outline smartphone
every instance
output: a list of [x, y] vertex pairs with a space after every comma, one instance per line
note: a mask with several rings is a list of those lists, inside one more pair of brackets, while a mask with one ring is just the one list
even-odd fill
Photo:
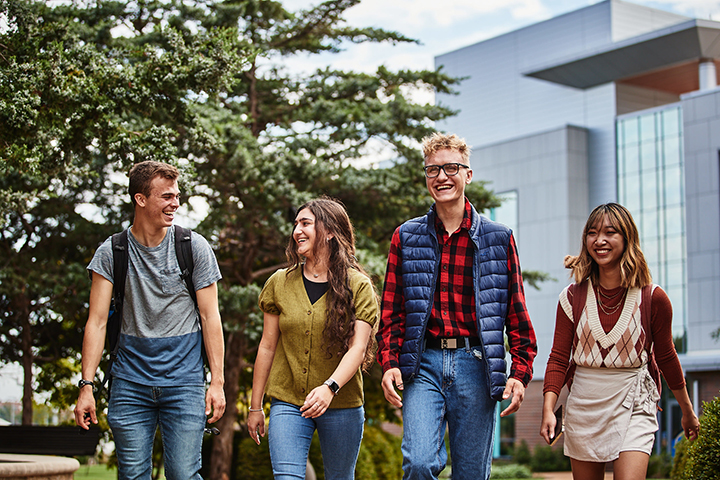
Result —
[[551, 441], [550, 445], [553, 446], [558, 440], [564, 431], [563, 414], [563, 406], [561, 405], [555, 410], [556, 426], [555, 424], [554, 434]]

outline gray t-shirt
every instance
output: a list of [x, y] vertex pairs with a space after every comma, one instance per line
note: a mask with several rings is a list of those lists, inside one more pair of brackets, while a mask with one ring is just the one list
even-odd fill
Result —
[[[168, 228], [167, 233], [160, 245], [150, 248], [143, 246], [128, 230], [128, 248], [129, 258], [124, 299], [123, 316], [118, 355], [111, 372], [113, 376], [148, 386], [201, 385], [205, 382], [201, 352], [202, 339], [199, 315], [185, 283], [181, 277], [175, 250], [174, 228]], [[221, 274], [214, 254], [207, 241], [199, 234], [192, 232], [192, 248], [194, 265], [193, 280], [196, 291], [206, 287], [221, 279]], [[98, 249], [87, 268], [114, 283], [112, 243], [109, 237]]]

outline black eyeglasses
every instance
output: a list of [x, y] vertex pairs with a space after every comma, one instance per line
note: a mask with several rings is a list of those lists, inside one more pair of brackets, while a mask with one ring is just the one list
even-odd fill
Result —
[[423, 167], [423, 169], [427, 178], [436, 178], [439, 174], [442, 169], [447, 176], [453, 176], [458, 174], [460, 170], [460, 167], [469, 168], [467, 169], [471, 168], [467, 165], [459, 163], [449, 163], [442, 165], [430, 165]]

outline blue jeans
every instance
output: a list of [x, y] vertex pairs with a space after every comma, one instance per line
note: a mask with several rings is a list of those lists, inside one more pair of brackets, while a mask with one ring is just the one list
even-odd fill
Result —
[[272, 467], [275, 480], [282, 479], [305, 479], [308, 454], [314, 431], [318, 430], [326, 480], [352, 480], [363, 434], [364, 410], [362, 406], [354, 408], [329, 409], [322, 415], [314, 419], [301, 417], [300, 407], [273, 399], [270, 410], [268, 436]]
[[423, 354], [418, 375], [405, 386], [403, 398], [403, 439], [402, 443], [404, 479], [436, 479], [447, 463], [447, 456], [444, 437], [447, 425], [452, 463], [452, 480], [477, 480], [489, 478], [491, 465], [496, 402], [490, 398], [485, 364], [481, 347], [451, 349], [426, 349]]
[[159, 425], [163, 442], [165, 475], [168, 480], [202, 480], [199, 471], [201, 467], [201, 452], [203, 433], [206, 420], [204, 386], [152, 387], [141, 385], [118, 378], [113, 378], [108, 413], [108, 422], [112, 430], [118, 461], [118, 480], [151, 479], [152, 462], [151, 458], [155, 433]]

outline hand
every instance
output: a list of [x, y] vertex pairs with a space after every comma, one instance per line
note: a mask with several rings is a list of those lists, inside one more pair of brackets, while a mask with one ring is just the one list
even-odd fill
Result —
[[335, 396], [327, 385], [324, 384], [312, 390], [307, 396], [304, 403], [300, 409], [303, 418], [316, 418], [322, 415], [327, 409]]
[[260, 443], [260, 437], [264, 437], [265, 433], [265, 415], [263, 410], [258, 412], [249, 412], [248, 416], [248, 420], [247, 424], [250, 437], [259, 445]]
[[212, 413], [212, 417], [208, 419], [208, 423], [214, 423], [222, 418], [226, 407], [226, 401], [223, 387], [219, 385], [211, 383], [206, 393], [206, 404], [205, 415], [207, 416]]
[[547, 444], [551, 444], [554, 439], [554, 431], [556, 426], [557, 420], [552, 410], [548, 411], [544, 409], [542, 419], [540, 434]]
[[391, 404], [398, 408], [402, 408], [402, 399], [395, 389], [396, 388], [401, 391], [404, 389], [401, 373], [399, 368], [389, 368], [384, 374], [381, 383], [385, 398]]
[[90, 423], [97, 424], [98, 422], [96, 414], [96, 405], [92, 388], [86, 387], [80, 388], [80, 391], [77, 404], [74, 410], [75, 421], [77, 425], [86, 430], [89, 430]]
[[699, 434], [699, 423], [698, 418], [695, 414], [693, 410], [688, 413], [683, 413], [681, 423], [684, 433], [685, 437], [692, 441], [698, 438]]
[[521, 381], [514, 378], [508, 378], [503, 395], [503, 399], [507, 399], [512, 396], [511, 404], [500, 414], [503, 417], [514, 413], [519, 409], [521, 404], [524, 399], [525, 388]]

